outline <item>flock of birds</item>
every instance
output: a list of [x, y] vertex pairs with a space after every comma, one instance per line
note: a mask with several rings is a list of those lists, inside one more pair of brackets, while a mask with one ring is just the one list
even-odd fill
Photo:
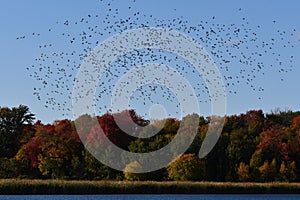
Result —
[[[198, 24], [192, 24], [181, 16], [171, 19], [160, 19], [152, 15], [146, 15], [135, 9], [135, 0], [131, 0], [127, 7], [119, 8], [116, 3], [110, 0], [100, 0], [101, 14], [90, 14], [77, 20], [71, 19], [56, 23], [44, 33], [48, 37], [56, 38], [57, 42], [50, 42], [44, 41], [37, 45], [40, 50], [40, 55], [35, 59], [34, 64], [26, 68], [30, 74], [38, 83], [33, 94], [43, 103], [46, 108], [59, 111], [64, 115], [70, 116], [73, 85], [77, 72], [85, 57], [102, 41], [115, 34], [128, 30], [144, 27], [157, 27], [175, 30], [193, 38], [206, 49], [220, 71], [228, 94], [238, 95], [240, 85], [247, 86], [261, 99], [263, 95], [264, 89], [259, 81], [269, 69], [275, 70], [279, 73], [288, 73], [293, 70], [294, 56], [288, 53], [296, 45], [291, 39], [297, 34], [297, 30], [277, 30], [266, 38], [263, 34], [263, 27], [251, 24], [246, 18], [242, 18], [236, 23], [226, 24], [218, 23], [217, 18], [213, 16], [206, 20], [199, 20]], [[166, 51], [151, 49], [143, 49], [126, 53], [115, 60], [99, 81], [96, 97], [97, 105], [97, 110], [101, 113], [109, 112], [111, 95], [115, 85], [122, 76], [134, 67], [143, 65], [147, 63], [155, 63], [167, 65], [171, 67], [188, 80], [195, 90], [201, 106], [210, 104], [211, 97], [203, 78], [190, 63], [175, 55]], [[132, 107], [150, 107], [154, 104], [165, 104], [174, 109], [167, 111], [170, 117], [178, 114], [180, 103], [173, 92], [164, 86], [155, 83], [142, 86], [131, 95], [130, 99]], [[18, 41], [29, 38], [41, 38], [44, 34], [34, 32], [29, 35], [17, 37]], [[122, 15], [124, 11], [129, 14], [126, 18]], [[148, 116], [147, 112], [138, 114]], [[178, 84], [178, 87], [184, 88], [183, 85]], [[273, 20], [274, 28], [277, 22]], [[279, 79], [284, 80], [284, 75]], [[241, 8], [236, 12], [242, 12]], [[285, 52], [281, 52], [283, 48]]]

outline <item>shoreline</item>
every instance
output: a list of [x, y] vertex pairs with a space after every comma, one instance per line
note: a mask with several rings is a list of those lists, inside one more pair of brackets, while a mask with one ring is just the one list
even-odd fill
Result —
[[0, 179], [0, 195], [28, 195], [37, 194], [41, 195], [62, 194], [138, 194], [300, 194], [300, 183], [285, 183], [281, 182], [263, 183], [253, 183], [249, 182], [245, 183], [221, 182], [183, 182], [167, 181], [163, 182], [143, 181], [103, 181], [69, 180], [40, 180], [18, 179]]

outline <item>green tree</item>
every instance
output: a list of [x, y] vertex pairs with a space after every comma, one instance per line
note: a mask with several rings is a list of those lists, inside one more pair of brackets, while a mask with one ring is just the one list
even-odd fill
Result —
[[15, 161], [14, 158], [0, 158], [0, 178], [14, 178], [18, 177], [17, 170], [17, 166]]
[[297, 177], [297, 170], [295, 161], [293, 161], [289, 163], [287, 169], [287, 176], [289, 181], [292, 182], [296, 181]]
[[93, 180], [118, 180], [122, 179], [123, 175], [122, 173], [111, 168], [103, 164], [89, 153], [87, 150], [84, 150], [83, 153], [84, 159], [83, 166], [84, 164], [83, 171], [84, 175], [83, 176], [84, 179]]
[[275, 124], [287, 127], [291, 125], [294, 117], [300, 114], [299, 112], [293, 112], [290, 110], [281, 111], [280, 109], [275, 109], [277, 110], [272, 111], [272, 113], [266, 115], [267, 121], [267, 122], [271, 124]]
[[0, 106], [0, 157], [6, 157], [11, 158], [15, 156], [17, 152], [20, 147], [20, 138], [22, 137], [24, 125], [32, 123], [34, 119], [34, 115], [33, 114], [29, 112], [29, 108], [26, 106], [20, 105], [19, 107], [15, 107], [11, 109], [6, 107], [2, 108]]
[[263, 158], [261, 150], [256, 150], [253, 154], [250, 160], [250, 178], [255, 181], [260, 181], [261, 179], [259, 168], [263, 163]]
[[238, 168], [241, 162], [245, 163], [249, 163], [250, 160], [257, 147], [258, 142], [257, 138], [261, 132], [264, 125], [264, 116], [261, 110], [256, 111], [247, 111], [246, 115], [242, 114], [234, 119], [235, 123], [231, 122], [232, 126], [229, 130], [231, 130], [230, 135], [230, 142], [228, 146], [227, 151], [228, 158], [230, 162], [231, 167], [231, 172], [233, 180], [238, 180], [239, 178], [238, 172]]
[[222, 133], [218, 141], [215, 146], [209, 154], [207, 155], [206, 160], [206, 169], [207, 179], [211, 181], [225, 181], [223, 180], [229, 181], [233, 181], [232, 176], [229, 172], [230, 168], [230, 161], [228, 158], [227, 149], [229, 142], [229, 134], [226, 132], [222, 132]]

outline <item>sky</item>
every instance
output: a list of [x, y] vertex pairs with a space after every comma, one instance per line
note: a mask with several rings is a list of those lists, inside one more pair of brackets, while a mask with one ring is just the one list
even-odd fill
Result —
[[[207, 20], [210, 24], [217, 23], [228, 25], [242, 23], [242, 18], [246, 18], [249, 27], [259, 32], [259, 40], [264, 41], [274, 37], [279, 37], [277, 30], [287, 31], [284, 40], [290, 41], [294, 48], [284, 48], [280, 45], [274, 45], [275, 51], [281, 54], [281, 59], [285, 61], [287, 57], [293, 56], [292, 68], [287, 65], [283, 67], [276, 66], [276, 59], [268, 55], [261, 59], [263, 63], [272, 64], [274, 59], [274, 67], [267, 67], [263, 68], [264, 75], [258, 74], [252, 83], [258, 88], [264, 88], [263, 92], [254, 91], [244, 83], [227, 88], [227, 115], [238, 114], [254, 109], [261, 109], [265, 112], [270, 112], [276, 108], [289, 109], [296, 111], [300, 110], [300, 93], [298, 89], [299, 85], [300, 65], [300, 28], [299, 13], [300, 1], [261, 1], [257, 0], [249, 1], [236, 0], [232, 1], [208, 1], [188, 0], [184, 1], [178, 0], [158, 0], [146, 1], [138, 0], [134, 3], [126, 0], [112, 0], [113, 8], [119, 8], [121, 18], [132, 16], [134, 12], [138, 11], [148, 16], [152, 15], [156, 18], [164, 20], [182, 17], [190, 24], [196, 24]], [[21, 104], [29, 107], [31, 112], [35, 114], [37, 119], [41, 119], [45, 123], [50, 123], [57, 119], [71, 118], [71, 113], [63, 116], [61, 110], [46, 108], [43, 99], [39, 100], [34, 94], [34, 88], [40, 88], [40, 82], [29, 76], [37, 69], [29, 70], [25, 69], [35, 63], [35, 58], [39, 56], [41, 52], [39, 45], [47, 43], [53, 44], [57, 51], [71, 51], [58, 35], [66, 30], [62, 24], [67, 20], [71, 23], [89, 15], [104, 17], [107, 11], [106, 5], [98, 0], [85, 1], [81, 0], [54, 0], [50, 1], [32, 0], [1, 0], [0, 5], [0, 35], [0, 107], [14, 107]], [[238, 62], [233, 62], [229, 72], [220, 69], [221, 73], [228, 77], [231, 73], [236, 74], [242, 68]], [[72, 34], [85, 30], [86, 26], [73, 26]], [[108, 34], [95, 39], [101, 42], [111, 35]], [[100, 27], [103, 25], [100, 20], [92, 22]], [[41, 37], [32, 37], [32, 33], [40, 33]], [[286, 73], [277, 72], [282, 68], [287, 69]], [[24, 39], [15, 39], [23, 36], [27, 37]], [[126, 9], [130, 6], [134, 7], [130, 10]], [[70, 107], [70, 102], [67, 103], [66, 107]], [[236, 94], [228, 92], [235, 90]], [[79, 45], [76, 49], [82, 48]], [[52, 32], [48, 33], [50, 28]], [[51, 80], [55, 81], [55, 77]]]

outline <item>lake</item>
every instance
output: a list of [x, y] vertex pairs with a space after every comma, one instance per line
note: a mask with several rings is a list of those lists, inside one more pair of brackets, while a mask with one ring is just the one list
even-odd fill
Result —
[[300, 199], [300, 195], [0, 195], [0, 200], [57, 200], [114, 200], [141, 200], [139, 199], [148, 200], [283, 200], [281, 199], [288, 200], [296, 200]]

